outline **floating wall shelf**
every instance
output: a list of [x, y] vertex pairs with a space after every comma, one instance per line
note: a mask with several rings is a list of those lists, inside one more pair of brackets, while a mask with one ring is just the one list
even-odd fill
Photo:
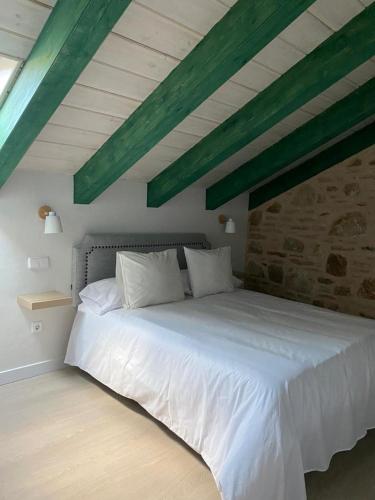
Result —
[[25, 308], [29, 310], [35, 310], [48, 308], [53, 307], [71, 305], [72, 303], [72, 297], [66, 295], [60, 292], [54, 291], [47, 291], [49, 292], [30, 294], [20, 295], [17, 297], [17, 301], [20, 306]]

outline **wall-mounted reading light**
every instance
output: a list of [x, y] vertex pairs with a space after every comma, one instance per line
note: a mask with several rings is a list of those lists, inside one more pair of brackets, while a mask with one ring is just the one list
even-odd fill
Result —
[[230, 234], [232, 234], [236, 233], [236, 228], [235, 223], [232, 218], [229, 217], [229, 218], [222, 214], [220, 215], [219, 216], [219, 223], [221, 224], [225, 224], [225, 230], [224, 228], [225, 233]]
[[44, 220], [45, 222], [44, 234], [53, 234], [62, 233], [63, 230], [60, 217], [49, 206], [45, 205], [40, 208], [38, 212], [40, 218]]
[[229, 218], [226, 223], [225, 228], [225, 233], [233, 234], [236, 233], [236, 228], [235, 223], [232, 218]]

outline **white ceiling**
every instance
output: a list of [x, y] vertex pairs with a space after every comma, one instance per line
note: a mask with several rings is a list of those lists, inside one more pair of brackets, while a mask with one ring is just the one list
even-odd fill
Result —
[[[36, 140], [29, 149], [18, 168], [72, 174], [79, 169], [192, 49], [236, 1], [229, 0], [134, 0], [130, 5]], [[317, 0], [314, 4], [189, 116], [138, 162], [124, 174], [123, 178], [149, 181], [180, 156], [327, 38], [370, 4], [373, 0]], [[375, 75], [375, 59], [369, 61], [278, 124], [198, 181], [202, 185], [210, 185], [346, 95]], [[0, 0], [0, 53], [23, 59], [27, 57], [54, 4], [55, 0]]]

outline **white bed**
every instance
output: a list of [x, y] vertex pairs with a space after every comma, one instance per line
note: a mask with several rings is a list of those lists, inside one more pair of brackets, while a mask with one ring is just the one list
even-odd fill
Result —
[[146, 410], [172, 430], [202, 456], [212, 471], [222, 498], [226, 500], [305, 500], [304, 472], [327, 469], [332, 455], [338, 451], [352, 448], [358, 439], [364, 436], [367, 429], [375, 427], [375, 346], [374, 321], [349, 316], [253, 292], [239, 291], [130, 311], [119, 309], [98, 317], [80, 305], [74, 324], [66, 357], [66, 363], [78, 366], [118, 393], [139, 402]]

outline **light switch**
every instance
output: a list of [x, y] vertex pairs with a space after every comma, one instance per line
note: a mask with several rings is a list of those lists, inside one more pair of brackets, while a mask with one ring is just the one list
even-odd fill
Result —
[[28, 269], [33, 270], [41, 270], [48, 269], [49, 267], [49, 258], [48, 256], [46, 257], [28, 257], [27, 261], [27, 265]]

